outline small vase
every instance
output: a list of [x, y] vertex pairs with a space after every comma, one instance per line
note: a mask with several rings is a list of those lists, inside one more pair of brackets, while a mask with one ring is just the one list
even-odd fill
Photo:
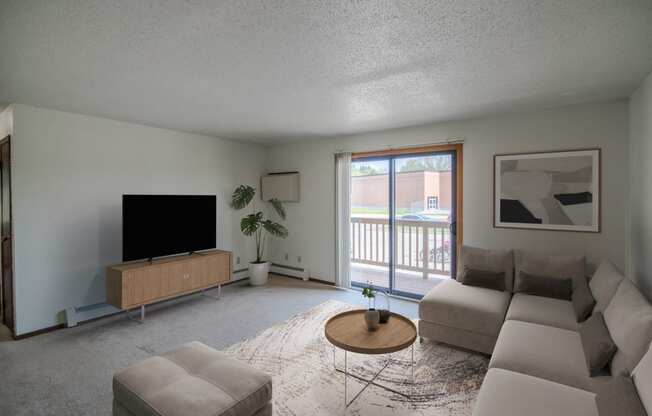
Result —
[[389, 320], [391, 315], [390, 308], [390, 304], [389, 297], [386, 292], [382, 291], [378, 292], [383, 295], [385, 299], [385, 304], [386, 308], [381, 308], [379, 309], [380, 317], [380, 323], [383, 324], [387, 323]]
[[382, 324], [384, 324], [388, 322], [390, 317], [390, 311], [386, 309], [380, 309], [379, 312], [380, 321], [378, 321]]
[[366, 311], [365, 312], [364, 316], [368, 331], [375, 331], [379, 328], [380, 316], [380, 312], [374, 309], [370, 309]]

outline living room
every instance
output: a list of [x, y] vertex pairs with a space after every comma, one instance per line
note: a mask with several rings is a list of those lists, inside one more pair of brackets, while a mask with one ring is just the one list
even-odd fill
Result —
[[0, 414], [231, 415], [375, 414], [456, 415], [634, 415], [652, 413], [652, 259], [652, 199], [647, 187], [652, 174], [652, 3], [607, 0], [599, 2], [312, 2], [3, 2], [0, 6], [0, 161], [2, 263], [0, 353]]

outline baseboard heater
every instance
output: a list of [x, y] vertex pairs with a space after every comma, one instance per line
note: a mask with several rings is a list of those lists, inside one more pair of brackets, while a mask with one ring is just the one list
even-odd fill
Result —
[[286, 265], [278, 264], [273, 262], [270, 268], [270, 272], [300, 278], [306, 281], [310, 279], [310, 273], [308, 269]]
[[99, 303], [80, 307], [72, 307], [66, 308], [65, 313], [66, 327], [73, 327], [80, 323], [109, 315], [115, 313], [121, 312], [121, 310], [113, 306], [106, 303]]

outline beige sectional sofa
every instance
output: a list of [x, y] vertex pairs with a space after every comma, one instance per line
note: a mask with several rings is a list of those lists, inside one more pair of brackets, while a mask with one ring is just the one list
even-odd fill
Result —
[[[496, 271], [505, 271], [506, 280], [517, 278], [520, 270], [536, 268], [540, 273], [552, 276], [573, 275], [573, 291], [589, 290], [595, 300], [592, 313], [602, 313], [606, 327], [617, 351], [603, 372], [591, 378], [588, 368], [574, 302], [514, 292], [515, 281], [506, 282], [504, 291], [466, 285], [454, 280], [441, 283], [423, 298], [419, 306], [419, 325], [420, 337], [477, 351], [491, 355], [488, 371], [479, 394], [474, 411], [474, 416], [537, 415], [623, 415], [636, 413], [627, 409], [642, 405], [652, 416], [652, 307], [636, 287], [607, 261], [603, 262], [588, 283], [584, 276], [583, 259], [568, 257], [549, 258], [521, 252], [516, 253], [463, 247], [458, 268], [464, 270], [465, 265]], [[620, 394], [613, 384], [628, 380], [617, 376], [630, 376], [638, 394]], [[582, 280], [576, 278], [580, 272]]]

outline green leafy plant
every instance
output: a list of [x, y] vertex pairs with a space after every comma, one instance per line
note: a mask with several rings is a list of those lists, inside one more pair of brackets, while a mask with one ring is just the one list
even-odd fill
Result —
[[372, 304], [372, 300], [375, 300], [376, 292], [376, 290], [370, 282], [367, 282], [367, 286], [363, 287], [362, 293], [363, 297], [367, 298], [369, 303], [369, 309], [373, 309], [371, 305]]
[[[240, 225], [241, 230], [244, 235], [254, 237], [256, 245], [256, 259], [255, 263], [263, 263], [264, 252], [267, 238], [267, 234], [280, 238], [285, 238], [289, 235], [286, 227], [279, 223], [266, 218], [264, 212], [256, 209], [256, 205], [254, 199], [256, 192], [255, 188], [248, 185], [240, 185], [234, 190], [231, 200], [231, 207], [237, 210], [245, 209], [251, 202], [252, 213], [242, 218]], [[276, 199], [272, 199], [267, 201], [276, 212], [282, 219], [286, 219], [286, 212], [284, 207], [281, 202]]]

